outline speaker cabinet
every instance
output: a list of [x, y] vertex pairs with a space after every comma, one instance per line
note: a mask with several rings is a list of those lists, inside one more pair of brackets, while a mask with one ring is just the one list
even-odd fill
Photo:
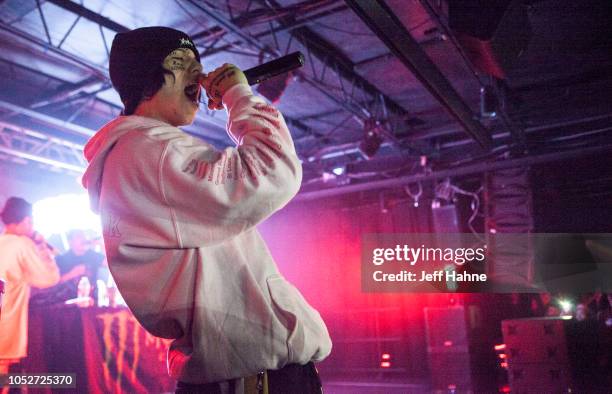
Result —
[[426, 328], [427, 346], [432, 388], [432, 393], [472, 393], [472, 387], [470, 361], [468, 346], [465, 312], [462, 306], [436, 308], [432, 307], [424, 308]]
[[503, 0], [499, 1], [481, 0], [463, 0], [459, 1], [449, 1], [449, 25], [456, 35], [467, 56], [478, 70], [501, 79], [505, 78], [508, 71], [527, 47], [532, 34], [526, 6], [519, 0]]

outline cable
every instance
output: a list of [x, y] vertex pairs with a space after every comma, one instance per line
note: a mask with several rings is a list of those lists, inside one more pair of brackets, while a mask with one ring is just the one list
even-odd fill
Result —
[[464, 195], [472, 198], [470, 206], [472, 213], [467, 223], [469, 229], [480, 241], [484, 242], [484, 238], [476, 231], [473, 225], [473, 221], [479, 216], [480, 203], [480, 199], [478, 195], [485, 188], [481, 186], [474, 192], [470, 192], [452, 184], [448, 178], [443, 182], [439, 183], [435, 188], [435, 196], [447, 201], [451, 201], [456, 193], [457, 194]]
[[419, 205], [419, 200], [422, 194], [423, 190], [421, 182], [417, 182], [418, 189], [416, 193], [413, 194], [411, 190], [410, 189], [410, 185], [408, 185], [404, 186], [404, 189], [407, 194], [413, 199], [414, 203], [414, 207], [418, 207]]
[[472, 213], [468, 221], [468, 226], [471, 232], [480, 240], [484, 242], [484, 238], [477, 232], [473, 226], [473, 222], [479, 213], [480, 203], [480, 199], [477, 195], [484, 190], [482, 186], [474, 192], [470, 192], [453, 185], [451, 185], [452, 190], [456, 193], [472, 197], [472, 201], [470, 206], [472, 211]]

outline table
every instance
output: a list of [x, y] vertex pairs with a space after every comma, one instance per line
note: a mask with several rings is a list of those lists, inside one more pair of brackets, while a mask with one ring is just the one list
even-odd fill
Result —
[[[71, 392], [83, 393], [151, 393], [174, 392], [175, 382], [168, 376], [166, 366], [166, 354], [170, 341], [152, 336], [143, 329], [127, 308], [102, 308], [98, 307], [80, 308], [75, 305], [60, 305], [43, 308], [30, 308], [28, 357], [23, 362], [26, 372], [75, 373], [77, 388]], [[33, 390], [37, 392], [54, 392], [50, 390]], [[56, 390], [62, 393], [70, 392], [65, 390]]]

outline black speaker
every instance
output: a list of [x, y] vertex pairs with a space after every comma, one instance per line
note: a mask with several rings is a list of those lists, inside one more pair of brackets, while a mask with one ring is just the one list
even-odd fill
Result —
[[432, 207], [431, 214], [432, 212], [432, 217], [434, 232], [439, 233], [460, 233], [459, 224], [458, 213], [455, 204], [450, 204], [437, 207]]
[[564, 324], [564, 320], [560, 318], [532, 318], [524, 319], [503, 320], [502, 329], [508, 364], [508, 374], [511, 391], [518, 394], [541, 393], [568, 393], [573, 385], [571, 380], [572, 375], [569, 361]]
[[478, 70], [501, 79], [505, 78], [507, 72], [527, 47], [532, 34], [526, 6], [519, 0], [449, 0], [449, 25], [456, 35], [467, 56]]
[[467, 393], [472, 392], [472, 387], [469, 350], [467, 336], [467, 328], [464, 309], [461, 305], [451, 307], [424, 307], [428, 355], [431, 378], [432, 393], [444, 392]]

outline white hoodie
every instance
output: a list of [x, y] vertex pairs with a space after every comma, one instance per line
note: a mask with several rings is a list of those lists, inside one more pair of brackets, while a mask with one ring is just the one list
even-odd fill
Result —
[[282, 115], [262, 99], [253, 95], [248, 85], [235, 85], [225, 95], [223, 100], [229, 111], [228, 133], [239, 146], [218, 151], [205, 142], [161, 121], [137, 116], [122, 116], [105, 125], [87, 144], [85, 151], [89, 166], [83, 178], [93, 210], [101, 214], [107, 255], [111, 272], [123, 297], [138, 320], [152, 335], [173, 339], [168, 356], [169, 374], [179, 380], [192, 383], [213, 382], [252, 375], [264, 369], [278, 369], [289, 363], [304, 363], [323, 360], [331, 352], [331, 341], [325, 325], [317, 311], [307, 303], [297, 289], [283, 278], [255, 226], [283, 206], [296, 194], [301, 182], [301, 166]]

